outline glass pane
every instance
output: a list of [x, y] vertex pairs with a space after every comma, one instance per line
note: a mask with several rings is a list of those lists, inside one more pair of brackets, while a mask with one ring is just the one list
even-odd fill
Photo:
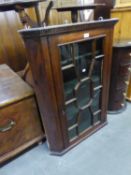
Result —
[[88, 40], [90, 41], [86, 41], [75, 43], [74, 46], [76, 51], [77, 49], [77, 55], [75, 55], [79, 57], [80, 56], [91, 58], [92, 58], [92, 40]]
[[89, 71], [92, 58], [92, 41], [87, 42], [86, 40], [86, 42], [82, 42], [75, 44], [74, 43], [75, 59], [77, 72], [80, 78], [83, 78], [88, 76]]
[[105, 38], [100, 38], [96, 40], [96, 56], [103, 54], [103, 39]]
[[69, 100], [74, 97], [74, 88], [76, 85], [78, 81], [77, 82], [75, 70], [74, 68], [71, 68], [67, 69], [61, 72], [63, 72], [64, 87], [65, 101]]
[[68, 127], [72, 126], [72, 125], [76, 124], [77, 120], [77, 115], [79, 110], [78, 109], [75, 104], [76, 103], [72, 103], [66, 106], [66, 113], [67, 117]]
[[72, 139], [77, 136], [76, 129], [75, 127], [74, 129], [70, 130], [69, 133], [69, 139]]
[[103, 63], [103, 59], [101, 58], [97, 59], [96, 58], [95, 62], [92, 74], [91, 78], [94, 84], [94, 87], [96, 87], [102, 84], [102, 73]]
[[73, 62], [72, 57], [72, 45], [71, 44], [69, 45], [65, 45], [60, 47], [61, 61], [61, 65], [64, 66], [71, 64]]
[[94, 99], [92, 105], [91, 105], [93, 112], [96, 112], [101, 109], [101, 99], [100, 101], [101, 97], [101, 90], [97, 90], [94, 94]]
[[82, 83], [78, 89], [77, 96], [78, 105], [81, 107], [85, 106], [86, 105], [87, 105], [90, 100], [91, 97], [89, 96], [91, 96], [90, 91], [90, 81], [85, 81], [87, 82]]
[[79, 127], [79, 131], [80, 133], [87, 129], [88, 128], [92, 125], [92, 124], [91, 120], [92, 122], [91, 118], [92, 120], [91, 114], [89, 110], [89, 108], [85, 109], [85, 110], [81, 112], [81, 117]]
[[101, 114], [100, 112], [99, 114], [95, 115], [94, 118], [94, 123], [97, 123], [99, 120], [100, 122]]

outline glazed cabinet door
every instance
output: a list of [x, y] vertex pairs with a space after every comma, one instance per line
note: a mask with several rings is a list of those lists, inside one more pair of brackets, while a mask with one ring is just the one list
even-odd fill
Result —
[[[98, 34], [100, 35], [93, 36], [79, 40], [80, 39], [75, 39], [71, 42], [65, 38], [63, 43], [55, 40], [50, 41], [51, 47], [54, 52], [52, 52], [52, 59], [51, 57], [53, 74], [55, 83], [56, 93], [60, 117], [60, 121], [62, 125], [62, 131], [64, 137], [65, 147], [78, 141], [92, 132], [102, 125], [106, 121], [106, 117], [103, 121], [102, 113], [104, 112], [104, 107], [102, 107], [102, 99], [105, 99], [103, 89], [108, 87], [104, 86], [103, 77], [104, 75], [103, 66], [109, 63], [104, 63], [105, 57], [105, 52], [107, 48], [105, 47], [106, 39], [106, 34]], [[57, 46], [57, 48], [53, 48], [53, 46]], [[54, 59], [54, 55], [56, 56]]]
[[97, 37], [95, 38], [91, 38], [88, 40], [66, 44], [59, 46], [60, 51], [61, 63], [61, 70], [63, 78], [64, 94], [64, 109], [66, 114], [66, 118], [68, 127], [68, 134], [69, 140], [75, 139], [84, 132], [91, 128], [95, 125], [99, 124], [101, 120], [101, 102], [102, 80], [103, 60], [104, 56], [103, 49], [103, 45], [104, 37]]

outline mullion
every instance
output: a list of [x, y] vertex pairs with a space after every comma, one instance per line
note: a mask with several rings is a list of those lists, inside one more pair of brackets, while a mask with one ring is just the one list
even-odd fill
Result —
[[92, 43], [92, 60], [89, 71], [88, 77], [90, 77], [90, 79], [93, 71], [93, 70], [95, 62], [96, 52], [96, 40], [93, 40]]
[[88, 104], [83, 106], [84, 107], [80, 107], [81, 110], [84, 110], [90, 107], [93, 101], [93, 99], [91, 99]]
[[[96, 59], [95, 61], [96, 55], [96, 40], [93, 40], [92, 45], [92, 60], [89, 71], [88, 77], [91, 79], [91, 78], [93, 71], [95, 63]], [[89, 109], [91, 116], [91, 125], [94, 125], [94, 115], [91, 107], [91, 103], [89, 107]], [[93, 94], [94, 90], [92, 82], [90, 82], [90, 93], [92, 98], [92, 103], [93, 102], [94, 98], [94, 92]]]
[[77, 122], [76, 120], [77, 124], [76, 131], [77, 136], [79, 136], [80, 133], [79, 132], [80, 121], [81, 115], [81, 110], [79, 110], [77, 117]]
[[94, 123], [94, 114], [92, 109], [90, 105], [89, 108], [88, 106], [91, 116], [91, 124], [93, 127]]
[[[94, 117], [95, 120], [95, 116], [96, 116], [100, 114], [102, 110], [97, 110], [97, 111], [93, 113]], [[94, 125], [96, 125], [100, 123], [101, 122], [101, 118], [100, 116], [100, 120], [99, 120], [96, 122], [94, 122]]]
[[[105, 46], [105, 37], [103, 37], [102, 40], [102, 46], [103, 54], [105, 57], [105, 48], [104, 50]], [[101, 68], [101, 83], [102, 81], [103, 69], [103, 61], [102, 59]], [[103, 56], [103, 58], [104, 58], [104, 57]]]
[[94, 116], [100, 113], [101, 111], [102, 110], [98, 110], [92, 114], [94, 115]]
[[70, 104], [75, 102], [77, 99], [75, 98], [73, 98], [65, 102], [65, 104], [66, 106]]
[[73, 43], [72, 45], [72, 54], [73, 62], [75, 69], [76, 76], [78, 81], [80, 81], [80, 75], [78, 70], [77, 69], [76, 61], [75, 54], [75, 48]]
[[100, 55], [95, 56], [95, 59], [99, 59], [104, 57], [105, 55], [104, 54], [100, 54]]
[[68, 64], [70, 65], [62, 66], [62, 71], [67, 70], [74, 67], [74, 64]]
[[[73, 44], [72, 46], [72, 55], [73, 61], [75, 68], [75, 72], [77, 77], [78, 83], [77, 84], [74, 88], [74, 94], [77, 100], [77, 98], [77, 94], [76, 96], [79, 87], [81, 84], [81, 80], [79, 71], [77, 69], [76, 59], [75, 48]], [[76, 132], [77, 136], [79, 136], [79, 130], [80, 116], [80, 112], [81, 114], [78, 103], [76, 99], [76, 106], [79, 110], [78, 115], [77, 113], [76, 125], [77, 123]]]
[[100, 85], [96, 87], [92, 90], [96, 91], [103, 88], [103, 87], [104, 86]]
[[78, 124], [77, 123], [68, 128], [68, 131], [70, 131], [76, 128], [77, 126], [78, 128]]

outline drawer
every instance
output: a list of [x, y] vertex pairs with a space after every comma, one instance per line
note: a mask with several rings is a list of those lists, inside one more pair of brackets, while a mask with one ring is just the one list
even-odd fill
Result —
[[35, 139], [38, 137], [43, 137], [43, 132], [40, 121], [39, 116], [38, 110], [36, 105], [34, 97], [29, 97], [31, 98], [26, 99], [8, 106], [4, 107], [0, 109], [0, 160], [2, 160], [2, 156], [4, 156], [11, 157], [7, 155], [15, 150], [17, 153], [16, 149], [22, 150], [25, 146], [24, 147], [22, 146], [31, 141], [33, 144], [33, 139]]

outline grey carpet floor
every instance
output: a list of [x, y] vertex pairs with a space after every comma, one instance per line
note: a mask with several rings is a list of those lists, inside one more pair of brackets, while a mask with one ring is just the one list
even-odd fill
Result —
[[9, 163], [4, 166], [0, 168], [0, 175], [131, 175], [131, 103], [128, 104], [126, 111], [118, 115], [108, 115], [108, 125], [81, 143], [63, 156], [62, 157], [52, 156], [49, 153], [46, 143], [39, 145], [25, 153]]

